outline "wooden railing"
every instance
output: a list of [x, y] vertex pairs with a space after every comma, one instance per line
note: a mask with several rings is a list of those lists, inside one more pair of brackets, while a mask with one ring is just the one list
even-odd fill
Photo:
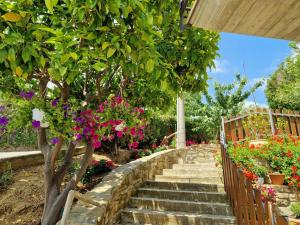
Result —
[[230, 158], [226, 150], [224, 143], [221, 144], [221, 149], [223, 165], [224, 185], [235, 215], [237, 219], [237, 224], [240, 225], [288, 225], [287, 220], [282, 216], [275, 212], [275, 209], [271, 203], [262, 201], [261, 194], [260, 190], [254, 189], [252, 183], [247, 179], [242, 171]]
[[285, 133], [296, 135], [300, 135], [300, 114], [293, 112], [285, 112], [261, 110], [257, 110], [256, 112], [251, 112], [248, 114], [228, 119], [222, 118], [221, 143], [221, 149], [224, 181], [224, 185], [235, 215], [236, 216], [238, 225], [288, 225], [287, 219], [278, 213], [278, 210], [269, 202], [264, 202], [261, 197], [261, 191], [253, 187], [252, 182], [247, 179], [242, 170], [232, 160], [229, 156], [227, 150], [227, 141], [237, 142], [236, 141], [244, 140], [248, 137], [250, 137], [250, 133], [249, 128], [245, 127], [243, 121], [247, 120], [251, 113], [263, 115], [264, 117], [268, 118], [269, 122], [267, 125], [269, 130], [269, 134], [275, 134], [279, 128], [278, 122], [281, 120], [285, 121], [283, 128]]
[[278, 122], [281, 118], [281, 120], [285, 121], [285, 125], [284, 130], [285, 133], [300, 136], [300, 113], [292, 111], [286, 111], [262, 109], [258, 109], [253, 112], [235, 117], [225, 118], [224, 116], [222, 119], [223, 130], [225, 134], [226, 141], [230, 141], [234, 142], [243, 140], [251, 136], [249, 128], [244, 126], [244, 122], [247, 122], [249, 116], [255, 114], [259, 114], [263, 116], [268, 122], [266, 129], [270, 135], [275, 134], [278, 129], [279, 131], [279, 126]]

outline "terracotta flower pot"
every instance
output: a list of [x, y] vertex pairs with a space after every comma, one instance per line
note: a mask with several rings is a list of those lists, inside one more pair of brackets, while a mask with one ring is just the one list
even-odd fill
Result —
[[284, 174], [280, 174], [272, 173], [274, 174], [269, 174], [270, 180], [271, 180], [271, 184], [278, 185], [283, 185], [285, 177], [285, 176]]
[[294, 225], [300, 225], [300, 219], [290, 218], [289, 219], [289, 224]]
[[250, 140], [249, 145], [249, 147], [253, 145], [255, 147], [260, 147], [269, 143], [268, 142], [266, 139], [258, 139], [256, 140]]

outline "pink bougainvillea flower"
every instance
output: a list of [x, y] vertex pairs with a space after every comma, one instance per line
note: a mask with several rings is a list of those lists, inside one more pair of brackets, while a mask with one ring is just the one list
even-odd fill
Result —
[[91, 165], [96, 166], [98, 166], [100, 162], [94, 159], [91, 161]]
[[123, 100], [121, 96], [117, 96], [116, 98], [116, 102], [119, 104], [121, 104]]
[[75, 126], [73, 129], [73, 130], [78, 131], [81, 129], [80, 126]]
[[109, 120], [109, 124], [112, 126], [116, 125], [115, 124], [115, 121], [113, 120]]
[[110, 160], [108, 160], [105, 165], [105, 167], [109, 168], [113, 166], [114, 165], [112, 161]]
[[94, 141], [99, 140], [99, 135], [96, 134], [92, 136], [92, 138]]
[[101, 104], [100, 103], [99, 108], [100, 113], [103, 113], [105, 108], [103, 104]]
[[114, 135], [110, 135], [109, 137], [109, 141], [113, 141], [114, 139]]
[[33, 128], [37, 128], [35, 129], [40, 128], [41, 124], [40, 121], [34, 120], [33, 119], [32, 124]]
[[105, 122], [101, 124], [103, 128], [104, 127], [108, 127], [108, 122]]
[[118, 138], [121, 138], [123, 136], [123, 132], [121, 131], [119, 131], [116, 133]]
[[96, 149], [101, 147], [101, 142], [97, 140], [98, 141], [94, 141], [92, 144], [93, 148]]
[[140, 114], [144, 114], [145, 110], [144, 112], [144, 109], [140, 108], [139, 110]]
[[130, 129], [130, 134], [133, 136], [137, 135], [136, 134], [136, 129], [134, 127]]
[[111, 102], [110, 107], [113, 108], [115, 107], [116, 103], [115, 102]]
[[102, 136], [102, 140], [105, 141], [108, 139], [106, 136]]
[[140, 143], [137, 142], [132, 142], [131, 147], [135, 149], [138, 148], [138, 144]]
[[139, 139], [141, 142], [144, 138], [144, 135], [142, 134], [143, 135], [139, 135]]
[[128, 131], [128, 127], [124, 127], [123, 131], [126, 132]]

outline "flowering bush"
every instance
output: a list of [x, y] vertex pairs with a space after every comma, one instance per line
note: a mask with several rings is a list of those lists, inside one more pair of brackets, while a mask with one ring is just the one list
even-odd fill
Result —
[[[285, 183], [291, 186], [296, 186], [300, 187], [300, 137], [289, 135], [276, 135], [270, 138], [267, 145], [259, 146], [249, 145], [249, 143], [247, 142], [231, 145], [228, 149], [229, 154], [233, 161], [239, 166], [259, 176], [268, 172], [277, 172], [285, 174]], [[266, 165], [261, 165], [260, 161], [261, 162], [266, 162]]]
[[6, 132], [8, 123], [9, 123], [9, 119], [7, 115], [6, 108], [5, 106], [0, 106], [0, 136]]
[[137, 150], [132, 151], [130, 158], [134, 160], [147, 156], [148, 156], [155, 153], [165, 150], [167, 149], [164, 147], [158, 147], [158, 148], [151, 150], [147, 149], [143, 149]]
[[140, 141], [144, 139], [144, 131], [146, 124], [144, 116], [144, 110], [141, 108], [134, 107], [120, 97], [113, 97], [99, 104], [99, 108], [95, 111], [88, 109], [79, 113], [79, 115], [74, 118], [75, 123], [76, 123], [73, 129], [75, 132], [74, 136], [76, 140], [82, 140], [83, 138], [91, 142], [92, 146], [95, 148], [100, 148], [103, 142], [109, 142], [116, 141], [126, 136], [129, 140], [128, 147], [132, 149], [137, 149]]
[[274, 204], [275, 202], [276, 204], [276, 190], [270, 187], [267, 187], [263, 185], [259, 187], [259, 189], [261, 192], [261, 200], [264, 202], [270, 202]]
[[81, 181], [83, 184], [90, 183], [92, 180], [93, 176], [99, 175], [103, 173], [110, 172], [114, 166], [113, 162], [109, 160], [105, 160], [103, 159], [99, 161], [94, 159], [93, 159], [90, 166], [87, 169], [84, 175], [81, 180]]

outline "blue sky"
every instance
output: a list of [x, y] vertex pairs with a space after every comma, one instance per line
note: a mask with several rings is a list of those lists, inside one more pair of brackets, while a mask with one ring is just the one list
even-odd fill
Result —
[[[291, 50], [288, 45], [290, 41], [251, 36], [223, 33], [222, 32], [219, 44], [219, 51], [220, 57], [215, 60], [216, 68], [208, 73], [212, 79], [209, 81], [210, 85], [210, 93], [212, 93], [211, 84], [216, 80], [223, 83], [233, 82], [236, 73], [245, 74], [248, 78], [250, 84], [258, 80], [271, 75], [275, 71], [277, 67], [285, 58], [291, 54]], [[266, 99], [264, 93], [264, 86], [255, 92], [254, 96], [258, 104], [265, 105], [266, 103]], [[254, 101], [252, 95], [247, 101], [248, 104]]]

